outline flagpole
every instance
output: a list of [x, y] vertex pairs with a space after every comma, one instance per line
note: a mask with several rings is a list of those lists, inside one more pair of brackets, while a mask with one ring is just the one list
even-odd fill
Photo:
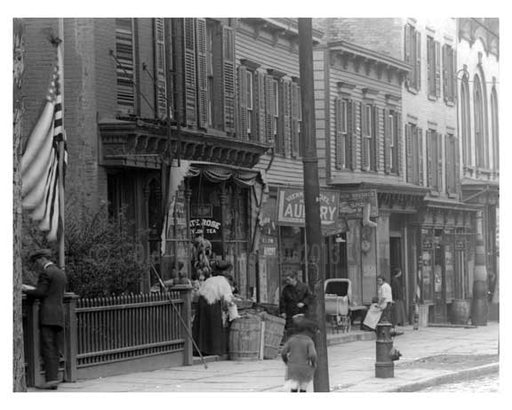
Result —
[[64, 66], [63, 62], [64, 58], [64, 54], [63, 50], [64, 46], [64, 19], [59, 17], [58, 36], [60, 41], [57, 46], [59, 78], [62, 113], [62, 135], [63, 137], [59, 142], [58, 180], [59, 200], [59, 214], [61, 222], [61, 226], [59, 238], [59, 265], [63, 270], [65, 267], [65, 234], [64, 191], [64, 135], [65, 131], [64, 122]]

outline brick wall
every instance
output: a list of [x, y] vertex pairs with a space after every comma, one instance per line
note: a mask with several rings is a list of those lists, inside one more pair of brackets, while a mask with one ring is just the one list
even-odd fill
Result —
[[401, 19], [397, 18], [319, 18], [313, 20], [314, 27], [324, 32], [323, 42], [339, 41], [341, 40], [350, 42], [391, 56], [398, 59], [402, 59], [402, 32]]

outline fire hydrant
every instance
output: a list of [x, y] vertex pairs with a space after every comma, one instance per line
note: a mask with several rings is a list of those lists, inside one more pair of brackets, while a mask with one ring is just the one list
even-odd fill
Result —
[[380, 378], [390, 378], [394, 377], [394, 361], [399, 360], [401, 353], [395, 348], [393, 346], [391, 327], [392, 327], [391, 323], [384, 321], [385, 322], [378, 323], [376, 329], [377, 336], [376, 343], [376, 354], [375, 373], [375, 377]]

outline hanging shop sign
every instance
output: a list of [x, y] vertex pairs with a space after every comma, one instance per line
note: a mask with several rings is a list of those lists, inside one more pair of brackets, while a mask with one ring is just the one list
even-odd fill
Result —
[[369, 202], [370, 206], [370, 217], [378, 217], [378, 203], [376, 190], [363, 190], [359, 191], [341, 192], [339, 195], [339, 216], [346, 218], [362, 218], [364, 208]]
[[[278, 205], [277, 209], [278, 215], [277, 220], [279, 224], [290, 226], [305, 226], [305, 216], [304, 193], [302, 189], [288, 188], [280, 188], [278, 192]], [[339, 196], [339, 192], [334, 191], [320, 190], [320, 216], [322, 228], [334, 225], [338, 216]]]

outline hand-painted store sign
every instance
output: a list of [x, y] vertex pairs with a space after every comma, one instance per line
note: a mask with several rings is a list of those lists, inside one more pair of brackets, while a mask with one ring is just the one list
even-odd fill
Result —
[[[278, 215], [277, 220], [279, 224], [288, 225], [304, 226], [305, 222], [305, 215], [304, 194], [303, 189], [283, 188], [278, 191]], [[339, 192], [320, 190], [320, 216], [322, 225], [325, 226], [333, 225], [338, 217], [338, 204]]]
[[364, 191], [360, 191], [344, 192], [340, 193], [339, 202], [339, 215], [348, 218], [361, 218], [363, 214], [363, 208], [370, 202], [370, 217], [378, 217], [378, 210], [377, 195], [375, 190], [368, 190]]
[[221, 223], [212, 219], [204, 218], [202, 219], [191, 219], [190, 222], [190, 227], [193, 233], [197, 230], [196, 229], [202, 228], [206, 234], [217, 234], [221, 227]]

